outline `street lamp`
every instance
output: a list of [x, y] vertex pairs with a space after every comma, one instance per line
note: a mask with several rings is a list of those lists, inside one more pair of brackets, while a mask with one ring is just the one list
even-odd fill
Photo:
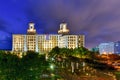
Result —
[[54, 69], [54, 65], [52, 63], [50, 66], [50, 69], [54, 70], [52, 69]]

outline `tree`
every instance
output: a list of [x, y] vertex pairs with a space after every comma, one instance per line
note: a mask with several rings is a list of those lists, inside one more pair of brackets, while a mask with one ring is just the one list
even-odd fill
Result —
[[55, 47], [50, 51], [48, 55], [51, 57], [55, 57], [60, 54], [60, 48], [57, 46]]
[[88, 53], [89, 55], [89, 50], [84, 47], [79, 47], [74, 49], [74, 54], [72, 55], [80, 58], [84, 58], [87, 57]]
[[73, 50], [66, 48], [61, 48], [60, 51], [60, 55], [64, 58], [71, 55], [71, 51]]
[[45, 60], [45, 55], [38, 55], [38, 53], [30, 51], [28, 51], [26, 55], [25, 55], [21, 58], [20, 58], [16, 55], [15, 55], [8, 53], [0, 52], [0, 80], [39, 80], [41, 75], [45, 72], [50, 70], [48, 70], [49, 66], [49, 62]]
[[1, 71], [0, 75], [2, 75], [0, 78], [2, 80], [9, 80], [7, 79], [12, 80], [17, 79], [18, 75], [17, 77], [18, 73], [17, 75], [18, 69], [18, 68], [20, 60], [18, 57], [18, 56], [10, 54], [11, 53], [0, 53], [0, 71]]

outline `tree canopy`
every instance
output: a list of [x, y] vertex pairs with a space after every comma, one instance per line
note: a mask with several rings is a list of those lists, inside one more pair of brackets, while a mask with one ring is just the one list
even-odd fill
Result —
[[21, 58], [20, 59], [17, 55], [9, 54], [11, 53], [0, 52], [0, 80], [39, 80], [41, 75], [48, 69], [50, 64], [49, 63], [49, 62], [45, 60], [45, 55], [39, 55], [38, 53], [32, 52], [28, 51], [30, 52], [27, 52], [27, 54]]

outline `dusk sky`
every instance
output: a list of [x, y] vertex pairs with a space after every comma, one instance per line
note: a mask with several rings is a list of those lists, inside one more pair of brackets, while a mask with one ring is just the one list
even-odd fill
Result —
[[91, 48], [96, 46], [100, 43], [105, 42], [116, 41], [120, 41], [120, 0], [0, 0], [0, 49], [12, 49], [12, 34], [26, 34], [27, 32], [28, 27], [28, 23], [32, 21], [33, 22], [35, 23], [35, 28], [37, 29], [37, 33], [42, 34], [57, 34], [57, 30], [59, 29], [59, 24], [64, 21], [67, 23], [68, 23], [68, 28], [70, 29], [70, 33], [73, 34], [84, 34], [86, 38], [86, 44], [85, 44], [87, 48]]

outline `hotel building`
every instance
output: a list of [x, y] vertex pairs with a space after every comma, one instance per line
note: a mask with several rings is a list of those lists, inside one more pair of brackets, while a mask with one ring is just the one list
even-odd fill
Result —
[[21, 34], [13, 34], [13, 40], [12, 47], [12, 51], [17, 52], [35, 51], [36, 52], [44, 53], [48, 52], [53, 48], [57, 46], [61, 48], [74, 48], [72, 49], [83, 46], [85, 45], [85, 36], [83, 35], [70, 35], [69, 32], [70, 32], [68, 28], [67, 30], [67, 24], [65, 23], [61, 23], [60, 26], [60, 30], [58, 30], [58, 34], [38, 34], [36, 33], [36, 29], [34, 27], [35, 24], [33, 23], [29, 23], [29, 29], [27, 30], [27, 34], [23, 35]]

